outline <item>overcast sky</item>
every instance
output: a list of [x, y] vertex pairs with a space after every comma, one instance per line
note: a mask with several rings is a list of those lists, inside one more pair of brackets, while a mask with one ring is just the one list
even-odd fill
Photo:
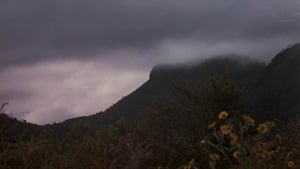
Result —
[[7, 109], [13, 116], [35, 123], [42, 124], [62, 121], [68, 118], [92, 114], [104, 110], [122, 97], [130, 93], [148, 79], [149, 72], [154, 65], [161, 63], [179, 63], [194, 59], [201, 59], [221, 54], [234, 53], [266, 61], [270, 60], [275, 54], [288, 45], [300, 41], [300, 0], [25, 0], [0, 0], [0, 102], [8, 101], [10, 104]]

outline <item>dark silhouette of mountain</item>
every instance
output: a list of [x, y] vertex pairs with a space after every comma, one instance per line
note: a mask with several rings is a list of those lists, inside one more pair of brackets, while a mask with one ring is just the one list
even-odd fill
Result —
[[43, 126], [50, 128], [59, 134], [63, 134], [82, 124], [86, 124], [92, 128], [100, 128], [108, 125], [122, 117], [132, 121], [136, 121], [142, 118], [146, 110], [152, 107], [156, 104], [175, 99], [180, 91], [176, 85], [185, 83], [200, 87], [206, 86], [212, 78], [224, 78], [228, 79], [239, 87], [242, 92], [242, 101], [245, 107], [245, 111], [260, 117], [266, 118], [275, 117], [285, 119], [297, 115], [300, 111], [300, 44], [296, 44], [283, 50], [274, 57], [272, 61], [268, 64], [237, 56], [227, 56], [216, 58], [206, 60], [202, 62], [194, 62], [189, 64], [175, 65], [161, 65], [155, 66], [151, 72], [148, 80], [133, 92], [116, 103], [103, 112], [88, 116], [70, 119], [57, 124]]
[[174, 82], [185, 82], [205, 84], [213, 77], [227, 77], [234, 80], [241, 85], [244, 84], [252, 83], [256, 77], [263, 69], [264, 65], [258, 62], [242, 59], [244, 58], [236, 58], [225, 57], [221, 58], [213, 59], [194, 65], [162, 65], [154, 67], [150, 74], [150, 79], [135, 91], [118, 102], [109, 108], [105, 112], [101, 112], [90, 116], [71, 119], [56, 125], [61, 130], [61, 126], [65, 127], [65, 131], [81, 123], [86, 123], [95, 128], [108, 124], [122, 117], [131, 120], [137, 120], [142, 117], [144, 110], [153, 106], [153, 104], [173, 99], [178, 91], [174, 85]]
[[154, 67], [149, 76], [149, 80], [136, 90], [113, 105], [105, 111], [90, 116], [71, 119], [57, 125], [58, 128], [69, 126], [66, 128], [82, 123], [86, 123], [93, 127], [104, 126], [122, 117], [133, 121], [141, 118], [145, 110], [157, 103], [173, 99], [175, 95], [179, 92], [174, 85], [174, 82], [186, 82], [201, 85], [206, 85], [211, 78], [225, 78], [229, 79], [240, 87], [243, 92], [242, 99], [245, 105], [245, 110], [252, 113], [265, 118], [270, 117], [287, 118], [300, 112], [300, 44], [296, 44], [283, 50], [274, 57], [272, 61], [268, 64], [237, 56], [226, 56], [207, 60], [203, 62], [190, 64], [174, 65], [159, 65]]
[[254, 110], [264, 112], [270, 114], [275, 114], [279, 116], [279, 118], [284, 119], [288, 118], [291, 115], [296, 114], [300, 112], [300, 49], [300, 44], [296, 44], [283, 50], [275, 56], [268, 66], [265, 69], [260, 79], [257, 83], [257, 88], [256, 95], [259, 96], [256, 102]]

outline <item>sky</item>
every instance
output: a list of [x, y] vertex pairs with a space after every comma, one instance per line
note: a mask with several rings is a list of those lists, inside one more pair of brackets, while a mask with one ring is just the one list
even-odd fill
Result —
[[300, 0], [136, 0], [0, 0], [0, 103], [9, 102], [6, 112], [19, 119], [23, 119], [33, 123], [44, 124], [62, 121], [72, 117], [90, 115], [104, 110], [114, 103], [134, 90], [148, 80], [150, 71], [155, 64], [170, 63], [180, 63], [195, 59], [199, 60], [219, 55], [234, 53], [268, 62], [278, 52], [289, 45], [300, 41]]

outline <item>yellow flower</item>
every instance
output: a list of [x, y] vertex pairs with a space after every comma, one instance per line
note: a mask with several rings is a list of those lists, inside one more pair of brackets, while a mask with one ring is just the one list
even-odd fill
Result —
[[215, 121], [209, 125], [208, 128], [209, 129], [213, 128], [216, 124], [218, 122]]
[[257, 128], [258, 132], [263, 134], [264, 132], [265, 134], [268, 130], [268, 126], [264, 123], [260, 124]]
[[238, 137], [239, 136], [233, 135], [231, 136], [230, 145], [235, 145], [237, 143]]
[[239, 159], [239, 158], [241, 154], [241, 152], [239, 151], [234, 151], [233, 155], [232, 155], [235, 159]]
[[225, 124], [220, 126], [220, 130], [222, 134], [227, 135], [231, 133], [232, 127], [229, 125]]
[[211, 153], [213, 154], [210, 154], [209, 158], [214, 161], [216, 161], [220, 159], [220, 158], [219, 154], [215, 153]]
[[243, 115], [244, 121], [245, 119], [246, 124], [251, 125], [253, 126], [255, 123], [254, 119], [252, 117], [245, 115]]
[[296, 164], [292, 161], [289, 161], [287, 165], [288, 165], [289, 168], [293, 168], [295, 165]]
[[228, 117], [228, 113], [226, 111], [222, 111], [221, 113], [220, 111], [218, 118], [221, 119], [226, 119]]

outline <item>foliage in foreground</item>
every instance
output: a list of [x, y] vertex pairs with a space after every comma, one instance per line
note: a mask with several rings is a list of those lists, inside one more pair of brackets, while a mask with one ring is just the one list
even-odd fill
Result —
[[[178, 102], [165, 104], [161, 107], [151, 111], [145, 120], [137, 123], [130, 123], [123, 119], [118, 120], [107, 128], [95, 131], [83, 124], [76, 128], [64, 138], [58, 138], [46, 129], [38, 135], [25, 139], [6, 136], [3, 127], [0, 131], [0, 169], [7, 169], [124, 169], [250, 169], [276, 169], [299, 168], [299, 138], [300, 120], [291, 121], [286, 127], [276, 127], [273, 121], [258, 122], [248, 115], [242, 115], [242, 107], [238, 100], [239, 93], [231, 84], [221, 81], [212, 81], [208, 88], [198, 94], [193, 90], [181, 96]], [[0, 114], [6, 113], [2, 107]], [[201, 98], [197, 95], [206, 96]]]
[[[255, 125], [253, 119], [249, 116], [244, 116], [243, 120], [241, 124], [235, 124], [235, 119], [226, 118], [217, 120], [209, 126], [207, 135], [203, 137], [205, 139], [199, 141], [197, 146], [188, 147], [184, 141], [175, 141], [169, 145], [164, 144], [152, 138], [146, 133], [147, 129], [142, 126], [131, 125], [121, 119], [105, 131], [87, 134], [89, 129], [83, 126], [66, 138], [61, 140], [45, 135], [33, 138], [27, 141], [17, 140], [10, 140], [7, 138], [2, 138], [0, 146], [0, 168], [7, 169], [38, 169], [42, 168], [47, 169], [66, 169], [70, 168], [79, 169], [84, 169], [88, 168], [93, 169], [145, 169], [175, 169], [179, 168], [186, 169], [200, 169], [204, 168], [219, 169], [223, 168], [226, 169], [278, 169], [299, 168], [299, 145], [291, 145], [286, 143], [284, 135], [270, 130], [273, 126], [273, 122], [266, 122]], [[294, 121], [290, 125], [299, 126], [300, 121]], [[178, 150], [183, 154], [178, 155], [184, 159], [177, 161]], [[190, 150], [194, 148], [195, 153], [185, 151], [184, 149]], [[198, 154], [196, 158], [191, 158], [191, 154]]]
[[210, 160], [209, 164], [211, 169], [220, 168], [226, 166], [229, 168], [244, 169], [279, 169], [296, 168], [299, 163], [298, 149], [289, 147], [284, 144], [282, 136], [278, 133], [270, 131], [275, 127], [275, 122], [271, 121], [267, 121], [256, 125], [253, 118], [247, 115], [243, 115], [241, 119], [237, 119], [229, 118], [228, 112], [222, 111], [219, 115], [217, 120], [208, 126], [210, 133], [201, 142], [204, 144], [208, 145], [210, 152], [209, 156]]

